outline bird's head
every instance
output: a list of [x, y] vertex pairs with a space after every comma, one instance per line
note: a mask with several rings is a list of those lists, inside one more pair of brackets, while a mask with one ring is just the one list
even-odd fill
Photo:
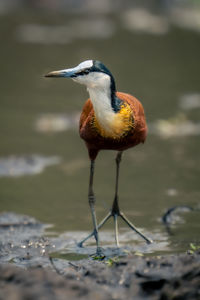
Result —
[[99, 61], [95, 60], [86, 60], [77, 66], [73, 68], [60, 70], [58, 71], [53, 71], [45, 75], [45, 77], [58, 77], [71, 78], [75, 81], [81, 84], [83, 84], [87, 86], [87, 88], [104, 88], [108, 86], [111, 86], [111, 90], [115, 90], [115, 84], [114, 79], [111, 73], [104, 64]]

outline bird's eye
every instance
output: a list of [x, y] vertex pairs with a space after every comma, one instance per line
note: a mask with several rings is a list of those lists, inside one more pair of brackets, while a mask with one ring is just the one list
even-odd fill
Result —
[[83, 70], [79, 72], [76, 73], [76, 76], [86, 75], [90, 73], [90, 70], [88, 69], [84, 69], [86, 70]]

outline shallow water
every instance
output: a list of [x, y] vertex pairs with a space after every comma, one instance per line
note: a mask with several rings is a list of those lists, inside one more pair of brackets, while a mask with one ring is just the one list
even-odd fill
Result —
[[[55, 233], [64, 233], [76, 236], [82, 229], [83, 233], [91, 231], [91, 220], [87, 198], [89, 163], [86, 149], [78, 134], [77, 115], [88, 95], [84, 87], [65, 79], [56, 80], [44, 79], [42, 75], [51, 70], [74, 66], [82, 60], [93, 58], [103, 61], [111, 70], [115, 77], [118, 89], [133, 94], [141, 100], [144, 106], [149, 126], [149, 135], [146, 143], [125, 152], [121, 167], [120, 182], [120, 202], [122, 210], [134, 224], [158, 240], [156, 247], [151, 251], [151, 245], [147, 252], [182, 252], [188, 249], [191, 242], [199, 244], [199, 209], [181, 214], [181, 222], [176, 222], [170, 236], [160, 219], [167, 209], [176, 205], [188, 205], [198, 209], [200, 194], [199, 176], [200, 172], [200, 158], [199, 154], [200, 140], [199, 122], [200, 117], [199, 100], [200, 36], [198, 32], [171, 26], [160, 34], [132, 29], [124, 24], [124, 15], [116, 16], [106, 16], [103, 20], [103, 25], [89, 26], [85, 17], [36, 13], [30, 12], [0, 16], [0, 34], [1, 44], [0, 51], [1, 65], [0, 80], [1, 84], [0, 109], [0, 134], [1, 140], [0, 159], [6, 161], [13, 157], [23, 160], [36, 154], [41, 158], [57, 157], [61, 159], [58, 163], [47, 167], [32, 175], [0, 176], [0, 210], [31, 215], [45, 223], [53, 224]], [[97, 199], [96, 208], [99, 221], [106, 215], [111, 205], [114, 192], [115, 165], [114, 160], [115, 154], [112, 150], [100, 153], [96, 162], [95, 189]], [[120, 239], [129, 245], [136, 242], [137, 238], [120, 221]], [[101, 238], [104, 244], [113, 239], [113, 223], [109, 222], [104, 229]], [[36, 32], [31, 41], [26, 39], [27, 28]], [[49, 42], [42, 43], [37, 39], [44, 34], [44, 29]], [[105, 26], [103, 30], [108, 30], [106, 35], [98, 35], [99, 26]], [[65, 33], [68, 27], [68, 38], [63, 39], [60, 30]], [[30, 24], [37, 24], [37, 30], [31, 29]], [[56, 25], [53, 36], [49, 27]], [[91, 26], [94, 30], [85, 35]], [[197, 95], [195, 100], [191, 100], [192, 95]], [[82, 34], [78, 29], [83, 26]], [[102, 25], [101, 17], [98, 21]]]
[[[79, 260], [93, 256], [96, 252], [96, 246], [93, 240], [91, 239], [81, 247], [77, 244], [89, 233], [83, 231], [69, 232], [54, 235], [50, 230], [47, 234], [47, 228], [52, 230], [52, 226], [38, 222], [36, 219], [27, 216], [11, 213], [2, 213], [0, 216], [0, 232], [1, 236], [0, 247], [0, 262], [3, 263], [8, 262], [13, 263], [21, 267], [26, 267], [40, 264], [46, 266], [51, 264], [50, 257], [62, 260], [61, 261], [62, 269], [66, 266], [64, 261]], [[114, 236], [112, 231], [102, 231], [100, 235], [102, 252], [106, 259], [117, 256], [125, 256], [132, 254], [142, 256], [146, 254], [150, 254], [168, 250], [168, 244], [167, 233], [165, 236], [161, 236], [158, 232], [153, 234], [148, 232], [144, 232], [154, 239], [154, 243], [150, 245], [141, 242], [139, 238], [126, 231], [122, 231], [120, 235], [120, 247], [116, 247]]]

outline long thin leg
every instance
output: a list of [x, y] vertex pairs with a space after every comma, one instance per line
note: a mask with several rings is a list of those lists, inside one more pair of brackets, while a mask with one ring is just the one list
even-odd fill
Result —
[[117, 219], [118, 215], [115, 214], [114, 217], [115, 231], [115, 236], [116, 246], [119, 247], [118, 231], [118, 224]]
[[127, 225], [138, 234], [148, 243], [152, 243], [152, 240], [148, 238], [139, 231], [127, 218], [124, 214], [120, 212], [118, 201], [118, 188], [119, 174], [119, 170], [122, 154], [122, 152], [118, 152], [116, 159], [116, 179], [115, 192], [115, 196], [112, 209], [112, 214], [114, 218], [115, 226], [115, 238], [117, 246], [119, 246], [118, 237], [117, 218], [119, 215]]
[[116, 160], [116, 175], [115, 190], [115, 194], [113, 203], [111, 213], [114, 219], [115, 229], [115, 239], [117, 247], [119, 247], [118, 230], [118, 225], [117, 218], [120, 214], [120, 212], [118, 202], [118, 190], [119, 174], [119, 170], [122, 154], [121, 150], [120, 152], [117, 153]]
[[118, 191], [119, 175], [119, 169], [122, 155], [122, 151], [121, 151], [117, 153], [116, 160], [116, 176], [115, 189], [115, 193], [112, 209], [113, 214], [117, 214], [118, 215], [120, 211], [119, 209], [118, 200]]
[[[118, 205], [118, 189], [119, 171], [119, 167], [121, 160], [122, 152], [118, 152], [116, 159], [116, 177], [115, 192], [115, 196], [111, 212], [109, 212], [107, 216], [103, 219], [97, 227], [97, 234], [99, 229], [106, 223], [108, 219], [112, 216], [114, 217], [115, 229], [115, 238], [117, 247], [119, 247], [118, 231], [118, 227], [117, 218], [120, 213]], [[93, 180], [94, 166], [92, 167], [91, 165], [91, 171], [89, 189], [89, 195], [91, 195], [94, 199], [94, 195], [92, 189], [93, 184]], [[80, 242], [78, 244], [79, 247], [82, 247], [84, 242], [94, 235], [96, 239], [95, 232], [95, 225], [94, 227], [94, 231], [92, 232], [85, 238]], [[90, 196], [89, 196], [89, 197], [90, 200]], [[92, 175], [92, 179], [91, 177]]]
[[92, 218], [94, 230], [94, 236], [96, 241], [97, 249], [97, 253], [98, 255], [101, 254], [101, 250], [99, 244], [98, 228], [97, 223], [95, 209], [95, 198], [93, 190], [93, 185], [94, 169], [95, 161], [91, 159], [90, 172], [89, 188], [88, 195], [89, 205], [90, 207]]
[[85, 238], [77, 245], [81, 247], [82, 247], [84, 242], [94, 235], [96, 240], [97, 246], [97, 253], [101, 253], [101, 250], [99, 246], [98, 231], [107, 221], [112, 215], [114, 219], [115, 229], [115, 239], [117, 247], [119, 247], [118, 230], [117, 216], [121, 217], [124, 222], [133, 230], [138, 234], [148, 243], [152, 243], [153, 241], [141, 233], [127, 218], [124, 214], [120, 211], [118, 201], [118, 191], [119, 175], [119, 171], [122, 154], [122, 151], [121, 151], [117, 153], [116, 162], [116, 176], [115, 191], [115, 195], [111, 211], [110, 211], [104, 219], [97, 226], [96, 216], [94, 208], [95, 200], [93, 190], [93, 185], [94, 165], [94, 161], [91, 161], [90, 183], [89, 186], [89, 202], [91, 209], [93, 222], [94, 226], [94, 230]]
[[[115, 238], [117, 246], [119, 247], [118, 232], [117, 216], [119, 215], [118, 198], [118, 189], [119, 171], [119, 167], [121, 160], [122, 153], [121, 151], [117, 153], [116, 162], [116, 177], [115, 192], [115, 196], [112, 208], [111, 210], [108, 214], [100, 223], [97, 227], [97, 231], [106, 223], [108, 219], [112, 216], [114, 217], [115, 227]], [[91, 165], [91, 171], [90, 178], [89, 191], [89, 195], [91, 194], [94, 199], [93, 189], [92, 191], [93, 182], [94, 166], [93, 164], [93, 166]], [[79, 245], [77, 246], [82, 247], [84, 242], [94, 235], [95, 237], [95, 228], [94, 226], [94, 231], [89, 234], [89, 235], [77, 244]], [[94, 162], [92, 160], [91, 163], [92, 165], [92, 161], [94, 165]]]

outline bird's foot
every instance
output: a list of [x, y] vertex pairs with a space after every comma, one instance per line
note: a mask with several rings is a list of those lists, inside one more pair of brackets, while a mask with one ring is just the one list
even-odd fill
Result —
[[82, 241], [78, 243], [77, 244], [78, 247], [83, 248], [83, 241]]
[[[87, 237], [82, 240], [77, 244], [79, 247], [83, 247], [83, 244], [90, 238], [95, 235], [95, 230], [93, 230]], [[110, 211], [106, 216], [99, 224], [97, 227], [97, 229], [100, 229], [107, 221], [112, 215]]]
[[147, 237], [136, 228], [125, 216], [121, 211], [120, 214], [121, 215], [119, 215], [124, 222], [134, 231], [139, 235], [145, 240], [147, 244], [152, 244], [153, 242], [153, 240]]
[[102, 260], [106, 257], [103, 251], [103, 248], [102, 248], [98, 246], [96, 250], [96, 253], [91, 255], [92, 259], [95, 260]]
[[146, 237], [146, 242], [147, 244], [151, 244], [155, 242], [151, 239]]

